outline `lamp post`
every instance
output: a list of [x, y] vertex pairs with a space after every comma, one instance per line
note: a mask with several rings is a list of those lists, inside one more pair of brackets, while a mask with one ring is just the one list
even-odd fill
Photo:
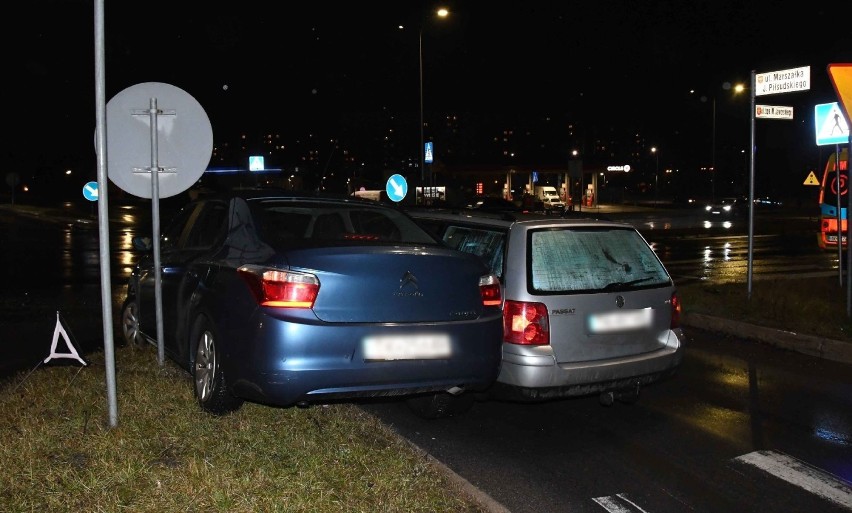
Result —
[[[716, 94], [713, 94], [712, 101], [712, 113], [711, 136], [711, 162], [709, 170], [710, 174], [711, 190], [711, 201], [715, 201], [715, 178], [716, 156], [716, 104], [717, 98]], [[745, 90], [745, 86], [741, 83], [733, 86], [728, 82], [722, 83], [722, 89], [727, 90], [733, 89], [734, 95], [741, 93]], [[706, 97], [702, 97], [702, 101], [706, 101]]]
[[659, 174], [658, 169], [659, 171], [659, 156], [657, 147], [652, 147], [651, 152], [655, 157], [655, 206], [657, 206], [658, 196]]
[[711, 202], [715, 202], [715, 176], [716, 140], [716, 97], [714, 94], [712, 105], [712, 125], [711, 148], [711, 165], [710, 169], [711, 193]]
[[[419, 82], [420, 116], [420, 150], [421, 185], [425, 185], [425, 146], [424, 129], [423, 72], [423, 26], [426, 20], [421, 20], [419, 31], [418, 43], [419, 55]], [[440, 18], [446, 18], [449, 14], [449, 10], [445, 8], [439, 8], [434, 13]]]
[[424, 129], [423, 87], [423, 63], [422, 40], [422, 35], [423, 29], [422, 22], [419, 31], [419, 78], [420, 122], [420, 143], [419, 147], [421, 178], [421, 187], [425, 186], [425, 152]]

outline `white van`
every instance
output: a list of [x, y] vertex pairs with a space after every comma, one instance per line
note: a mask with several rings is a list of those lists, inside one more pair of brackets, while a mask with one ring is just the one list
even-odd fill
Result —
[[546, 212], [556, 211], [556, 213], [561, 213], [565, 208], [565, 204], [560, 198], [556, 188], [552, 186], [535, 186], [535, 196], [537, 200], [542, 202]]

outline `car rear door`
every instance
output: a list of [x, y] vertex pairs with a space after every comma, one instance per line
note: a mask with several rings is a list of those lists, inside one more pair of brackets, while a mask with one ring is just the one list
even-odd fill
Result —
[[552, 350], [559, 363], [583, 362], [637, 355], [657, 350], [665, 345], [670, 334], [672, 282], [667, 272], [653, 251], [634, 229], [605, 226], [577, 227], [569, 228], [556, 226], [528, 231], [525, 237], [513, 237], [514, 251], [523, 251], [525, 259], [510, 253], [509, 259], [526, 264], [523, 272], [507, 272], [506, 298], [541, 302], [546, 306]]

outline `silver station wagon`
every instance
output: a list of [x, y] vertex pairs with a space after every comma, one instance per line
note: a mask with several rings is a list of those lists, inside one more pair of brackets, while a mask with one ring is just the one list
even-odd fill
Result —
[[599, 393], [602, 404], [610, 405], [617, 399], [628, 402], [638, 399], [640, 388], [674, 374], [682, 362], [683, 334], [679, 324], [681, 307], [672, 278], [645, 239], [631, 224], [585, 218], [564, 218], [519, 213], [489, 214], [466, 211], [414, 209], [407, 212], [448, 246], [480, 256], [499, 278], [503, 289], [503, 353], [500, 374], [490, 392], [493, 397], [511, 400], [538, 401]]

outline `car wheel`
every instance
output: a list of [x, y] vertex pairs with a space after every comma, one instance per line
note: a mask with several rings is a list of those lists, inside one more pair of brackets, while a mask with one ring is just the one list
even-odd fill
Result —
[[122, 306], [120, 318], [121, 318], [121, 324], [122, 334], [125, 341], [129, 346], [140, 346], [144, 344], [144, 339], [139, 330], [138, 304], [135, 299], [131, 297], [126, 299]]
[[207, 318], [202, 316], [198, 320], [193, 331], [193, 338], [195, 345], [195, 358], [192, 372], [196, 399], [203, 410], [216, 415], [223, 415], [236, 410], [242, 406], [243, 400], [233, 395], [229, 387], [221, 365], [221, 354], [218, 350], [216, 330]]
[[409, 408], [417, 415], [422, 418], [433, 419], [449, 417], [466, 412], [472, 407], [475, 398], [473, 393], [463, 393], [456, 396], [446, 392], [434, 393], [414, 396], [407, 398], [406, 402]]

